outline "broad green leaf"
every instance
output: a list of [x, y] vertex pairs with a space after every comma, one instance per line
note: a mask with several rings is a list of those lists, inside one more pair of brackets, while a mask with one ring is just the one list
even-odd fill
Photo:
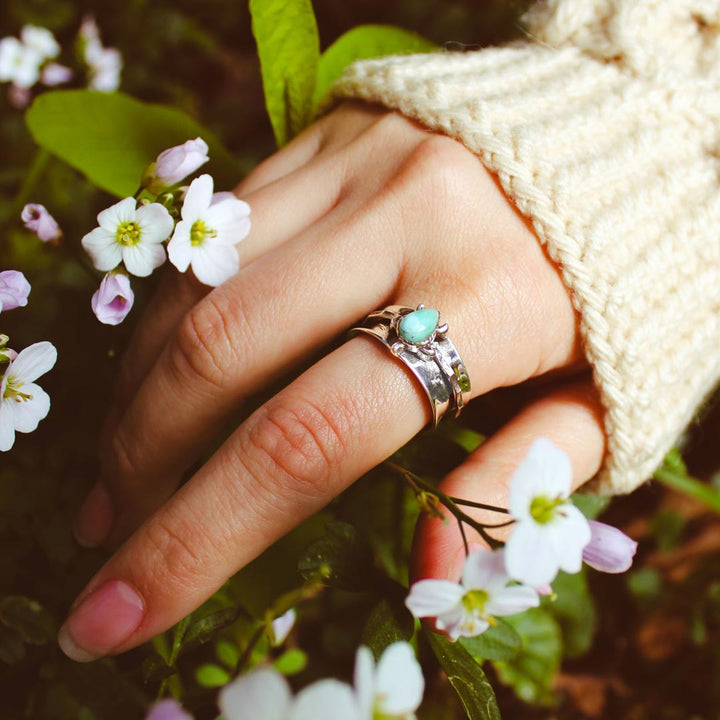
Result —
[[158, 683], [172, 676], [177, 672], [176, 668], [170, 666], [164, 658], [158, 654], [154, 654], [145, 658], [141, 665], [141, 675], [145, 683]]
[[35, 600], [22, 596], [7, 596], [0, 601], [0, 620], [3, 624], [17, 632], [27, 644], [42, 645], [55, 639], [57, 631], [56, 624], [48, 612]]
[[522, 700], [529, 703], [544, 704], [551, 704], [554, 700], [551, 690], [551, 686], [560, 666], [562, 647], [562, 640], [560, 627], [553, 617], [543, 608], [536, 608], [505, 619], [520, 636], [523, 642], [523, 650], [511, 661], [493, 663], [502, 682], [511, 686]]
[[230, 189], [240, 178], [240, 171], [237, 164], [212, 133], [179, 110], [161, 105], [144, 103], [121, 93], [105, 93], [86, 90], [63, 90], [40, 94], [26, 113], [26, 124], [36, 143], [84, 174], [92, 183], [118, 197], [131, 196], [138, 189], [142, 173], [162, 150], [199, 136], [208, 143], [211, 162], [202, 168], [214, 176], [218, 190]]
[[595, 605], [588, 588], [586, 570], [576, 574], [569, 574], [561, 572], [553, 582], [553, 597], [543, 598], [543, 607], [556, 619], [560, 626], [563, 638], [564, 655], [571, 658], [580, 656], [589, 650], [596, 630], [597, 620]]
[[210, 614], [194, 622], [187, 628], [182, 641], [183, 647], [194, 646], [206, 643], [214, 637], [218, 632], [227, 627], [237, 620], [242, 615], [242, 610], [236, 606], [230, 608], [226, 608]]
[[227, 670], [215, 664], [207, 663], [197, 668], [195, 675], [196, 680], [201, 686], [209, 688], [215, 688], [220, 687], [226, 684], [230, 681], [231, 677]]
[[426, 636], [434, 653], [461, 701], [469, 720], [500, 720], [500, 714], [493, 689], [481, 667], [463, 647], [457, 643], [453, 643], [443, 636], [426, 630]]
[[367, 645], [372, 651], [376, 659], [379, 659], [385, 649], [394, 642], [411, 640], [414, 630], [414, 621], [411, 615], [402, 602], [392, 601], [384, 597], [372, 610], [363, 630], [361, 638], [361, 644]]
[[522, 640], [512, 626], [501, 620], [496, 620], [496, 624], [480, 635], [468, 638], [461, 638], [457, 641], [479, 662], [486, 660], [505, 661], [513, 659], [522, 648]]
[[266, 106], [279, 148], [309, 124], [312, 118], [314, 93], [319, 55], [319, 36], [311, 0], [250, 0], [249, 6], [252, 18], [252, 29], [257, 45], [261, 69]]
[[373, 58], [394, 54], [405, 54], [430, 52], [437, 49], [436, 45], [417, 34], [400, 28], [388, 25], [360, 25], [348, 31], [335, 41], [322, 55], [318, 66], [317, 81], [315, 89], [315, 106], [324, 98], [333, 82], [339, 78], [347, 66], [356, 60]]
[[328, 523], [326, 536], [313, 543], [300, 558], [297, 568], [306, 580], [323, 583], [328, 586], [351, 591], [361, 591], [371, 589], [376, 583], [378, 574], [375, 568], [371, 549], [351, 525], [341, 522]]
[[288, 676], [296, 674], [304, 670], [307, 665], [308, 659], [306, 654], [300, 648], [289, 649], [273, 662], [273, 666], [276, 670], [284, 675]]

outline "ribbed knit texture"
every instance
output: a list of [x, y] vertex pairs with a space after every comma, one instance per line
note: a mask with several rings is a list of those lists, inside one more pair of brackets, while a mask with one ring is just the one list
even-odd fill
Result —
[[474, 52], [386, 58], [354, 64], [334, 87], [335, 98], [353, 97], [381, 103], [463, 142], [498, 176], [507, 194], [531, 221], [538, 236], [559, 266], [580, 316], [585, 348], [604, 405], [608, 448], [604, 466], [592, 486], [599, 492], [626, 493], [651, 476], [720, 377], [720, 2], [699, 0], [559, 0], [537, 5], [530, 14], [529, 42]]

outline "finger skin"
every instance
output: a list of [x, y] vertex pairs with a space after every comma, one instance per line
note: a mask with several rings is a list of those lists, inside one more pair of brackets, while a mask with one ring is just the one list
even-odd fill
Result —
[[[581, 380], [562, 386], [530, 404], [468, 457], [466, 461], [443, 480], [439, 488], [448, 495], [505, 508], [508, 504], [509, 479], [522, 461], [533, 442], [540, 437], [546, 437], [569, 455], [573, 471], [573, 489], [577, 488], [593, 477], [600, 467], [605, 450], [606, 438], [603, 427], [603, 408], [591, 379], [588, 374]], [[411, 576], [414, 580], [426, 578], [457, 579], [464, 557], [462, 539], [455, 523], [447, 523], [424, 515], [418, 524], [414, 540]], [[467, 508], [468, 513], [480, 521], [490, 523], [501, 523], [505, 517], [495, 513]], [[504, 531], [497, 530], [493, 533], [501, 540]], [[470, 537], [474, 543], [483, 544], [480, 538], [474, 538]]]

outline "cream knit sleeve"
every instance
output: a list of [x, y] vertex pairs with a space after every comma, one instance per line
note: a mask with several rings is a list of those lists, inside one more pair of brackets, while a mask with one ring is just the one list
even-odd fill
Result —
[[334, 87], [335, 98], [352, 97], [381, 103], [463, 142], [498, 176], [507, 194], [533, 223], [536, 233], [560, 268], [581, 318], [585, 350], [604, 404], [608, 451], [593, 488], [601, 492], [628, 493], [649, 477], [717, 383], [720, 373], [720, 0], [553, 0], [537, 5], [530, 14], [528, 34], [532, 41], [473, 52], [394, 57], [356, 63]]

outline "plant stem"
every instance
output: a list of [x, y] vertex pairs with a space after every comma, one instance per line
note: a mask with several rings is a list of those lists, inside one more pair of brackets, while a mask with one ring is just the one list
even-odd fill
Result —
[[716, 490], [697, 479], [687, 475], [677, 473], [665, 467], [662, 467], [654, 473], [654, 478], [661, 482], [666, 486], [680, 492], [697, 500], [716, 513], [720, 514], [720, 494]]
[[504, 514], [509, 514], [509, 510], [495, 506], [463, 499], [455, 497], [450, 498], [458, 505], [472, 507], [487, 510]]
[[238, 674], [242, 671], [249, 660], [255, 647], [261, 638], [265, 630], [265, 625], [261, 624], [255, 631], [248, 642], [248, 643], [239, 659], [237, 665], [237, 670]]
[[22, 185], [15, 198], [14, 203], [16, 211], [27, 203], [28, 199], [34, 190], [40, 178], [45, 171], [51, 158], [50, 152], [43, 148], [38, 148]]

